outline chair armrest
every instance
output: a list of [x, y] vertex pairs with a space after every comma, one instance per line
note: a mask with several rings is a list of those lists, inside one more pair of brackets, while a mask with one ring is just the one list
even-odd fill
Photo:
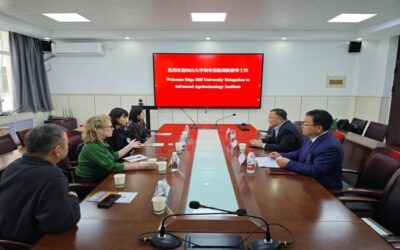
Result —
[[91, 189], [96, 187], [96, 184], [86, 183], [70, 183], [69, 185], [69, 189], [72, 191], [80, 190], [85, 189]]
[[370, 196], [375, 198], [379, 198], [382, 197], [383, 193], [383, 190], [368, 189], [360, 188], [347, 188], [345, 189], [337, 190], [333, 190], [332, 193], [333, 194], [336, 196], [341, 195], [352, 194], [362, 196]]
[[391, 243], [392, 247], [395, 249], [400, 249], [400, 243], [396, 243], [398, 242], [394, 243]]
[[388, 243], [400, 243], [400, 236], [389, 236], [385, 238]]
[[20, 242], [13, 241], [0, 239], [0, 246], [2, 246], [6, 247], [6, 249], [10, 248], [11, 249], [30, 249], [34, 246]]
[[380, 202], [379, 200], [367, 197], [355, 196], [341, 196], [337, 198], [343, 203], [350, 202], [361, 202], [373, 204], [376, 204]]
[[342, 171], [342, 173], [346, 173], [359, 175], [360, 173], [360, 172], [355, 170], [343, 168]]

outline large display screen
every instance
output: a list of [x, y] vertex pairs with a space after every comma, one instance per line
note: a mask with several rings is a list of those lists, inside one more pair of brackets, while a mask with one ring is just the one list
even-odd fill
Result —
[[251, 54], [191, 54], [153, 53], [155, 106], [159, 107], [180, 108], [260, 108], [261, 104], [262, 78], [263, 76], [263, 53]]

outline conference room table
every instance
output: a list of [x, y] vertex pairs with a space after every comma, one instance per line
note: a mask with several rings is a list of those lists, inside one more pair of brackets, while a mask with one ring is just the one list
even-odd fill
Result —
[[19, 146], [18, 148], [10, 152], [5, 153], [0, 155], [0, 171], [3, 170], [11, 163], [15, 160], [19, 158], [26, 152], [26, 148], [24, 147]]
[[[245, 166], [240, 165], [238, 158], [240, 153], [237, 146], [233, 148], [226, 130], [235, 129], [237, 133], [237, 142], [247, 142], [251, 139], [260, 137], [258, 131], [249, 124], [247, 131], [243, 131], [233, 124], [218, 125], [218, 135], [226, 165], [220, 168], [227, 168], [229, 182], [231, 183], [238, 208], [246, 209], [248, 214], [262, 217], [270, 223], [270, 228], [273, 240], [292, 241], [292, 236], [278, 224], [285, 226], [294, 236], [295, 242], [283, 249], [392, 249], [390, 245], [359, 218], [349, 210], [328, 191], [311, 177], [299, 175], [269, 175], [265, 168], [257, 168], [254, 174], [247, 174]], [[148, 170], [126, 171], [125, 187], [121, 190], [115, 188], [113, 175], [110, 175], [93, 190], [91, 194], [101, 191], [121, 191], [139, 193], [130, 204], [117, 203], [107, 209], [98, 209], [96, 203], [86, 200], [81, 202], [81, 219], [77, 225], [65, 232], [57, 234], [46, 234], [32, 249], [154, 249], [150, 244], [137, 241], [137, 237], [146, 232], [157, 232], [161, 222], [166, 215], [187, 212], [188, 196], [190, 185], [194, 185], [193, 174], [196, 170], [193, 163], [197, 153], [196, 148], [199, 134], [206, 130], [212, 130], [213, 125], [198, 125], [199, 129], [191, 129], [185, 150], [179, 154], [180, 159], [179, 170], [174, 173], [168, 170], [166, 174], [159, 174], [157, 170]], [[241, 235], [244, 239], [247, 234], [263, 224], [259, 220], [241, 216], [202, 216], [190, 215], [171, 217], [166, 224], [166, 231], [183, 237], [190, 233], [212, 233]], [[160, 159], [169, 159], [186, 124], [165, 124], [149, 140], [144, 147], [133, 152]], [[154, 215], [151, 200], [158, 181], [165, 178], [171, 188], [165, 215]], [[230, 194], [220, 194], [217, 190], [221, 187], [204, 184], [204, 196], [222, 195], [218, 198], [224, 205], [224, 198]], [[259, 230], [245, 242], [246, 246], [252, 240], [265, 238], [264, 230]], [[267, 153], [260, 149], [255, 149], [256, 156], [265, 156]], [[155, 147], [151, 143], [164, 143]], [[208, 160], [203, 165], [211, 164]], [[251, 149], [247, 146], [246, 153]], [[179, 248], [183, 250], [183, 243]], [[206, 204], [212, 206], [216, 204]]]

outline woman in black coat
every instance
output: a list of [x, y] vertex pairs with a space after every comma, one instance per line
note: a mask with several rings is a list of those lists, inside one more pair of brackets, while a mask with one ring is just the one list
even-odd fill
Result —
[[128, 122], [128, 112], [124, 109], [118, 107], [113, 109], [112, 109], [109, 114], [111, 121], [112, 125], [114, 128], [112, 136], [105, 139], [105, 140], [110, 146], [113, 151], [118, 151], [125, 147], [127, 145], [128, 145], [131, 140], [130, 139], [126, 133], [125, 129]]
[[127, 134], [131, 140], [135, 139], [141, 141], [139, 142], [143, 143], [146, 141], [149, 136], [149, 135], [146, 129], [146, 125], [144, 121], [145, 115], [143, 108], [139, 106], [136, 106], [131, 108], [131, 110], [129, 114], [129, 121], [128, 125], [126, 129]]

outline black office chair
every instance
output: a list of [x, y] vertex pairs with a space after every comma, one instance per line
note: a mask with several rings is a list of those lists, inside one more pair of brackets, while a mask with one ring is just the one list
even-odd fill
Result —
[[361, 119], [355, 118], [353, 118], [351, 122], [351, 124], [355, 125], [353, 129], [350, 131], [357, 134], [362, 135], [365, 128], [368, 122], [369, 121]]
[[16, 132], [18, 138], [20, 142], [20, 145], [23, 147], [25, 147], [25, 138], [28, 133], [31, 129], [29, 129], [31, 128], [19, 131]]
[[303, 122], [301, 121], [294, 121], [293, 124], [299, 132], [301, 135], [302, 133], [302, 126]]
[[88, 183], [83, 183], [79, 182], [76, 180], [75, 171], [76, 167], [71, 165], [71, 164], [67, 156], [66, 158], [57, 163], [57, 165], [65, 175], [69, 182], [69, 190], [71, 191], [75, 191], [78, 195], [79, 200], [82, 201], [96, 186], [96, 184]]
[[[368, 157], [361, 172], [347, 169], [341, 170], [345, 173], [354, 174], [358, 176], [355, 186], [350, 188], [345, 188], [332, 191], [333, 194], [337, 196], [354, 195], [354, 194], [375, 197], [379, 197], [387, 185], [390, 179], [393, 175], [400, 167], [400, 152], [393, 149], [378, 147], [373, 150]], [[370, 214], [374, 207], [370, 203], [352, 202], [347, 202], [345, 205], [359, 215], [362, 216]], [[347, 182], [343, 186], [350, 186]]]
[[[391, 177], [400, 167], [400, 151], [388, 148], [382, 147], [377, 147], [371, 152], [366, 160], [361, 172], [349, 169], [342, 169], [342, 173], [347, 173], [357, 175], [357, 181], [353, 188], [359, 188], [378, 189], [383, 190]], [[345, 186], [350, 186], [347, 182]]]
[[381, 141], [383, 142], [387, 134], [387, 131], [388, 125], [384, 124], [378, 123], [371, 121], [369, 124], [365, 133], [364, 136], [375, 140]]
[[383, 227], [383, 234], [380, 235], [385, 237], [388, 242], [395, 246], [400, 243], [400, 222], [400, 218], [399, 214], [400, 208], [400, 168], [392, 177], [386, 186], [382, 194], [378, 199], [369, 197], [355, 196], [348, 196], [340, 197], [339, 199], [346, 204], [348, 202], [358, 202], [369, 203], [375, 206], [375, 208], [371, 217], [366, 219], [367, 221], [376, 225], [377, 224]]
[[15, 142], [10, 134], [6, 134], [1, 136], [0, 137], [0, 154], [7, 153], [12, 151], [18, 148]]

